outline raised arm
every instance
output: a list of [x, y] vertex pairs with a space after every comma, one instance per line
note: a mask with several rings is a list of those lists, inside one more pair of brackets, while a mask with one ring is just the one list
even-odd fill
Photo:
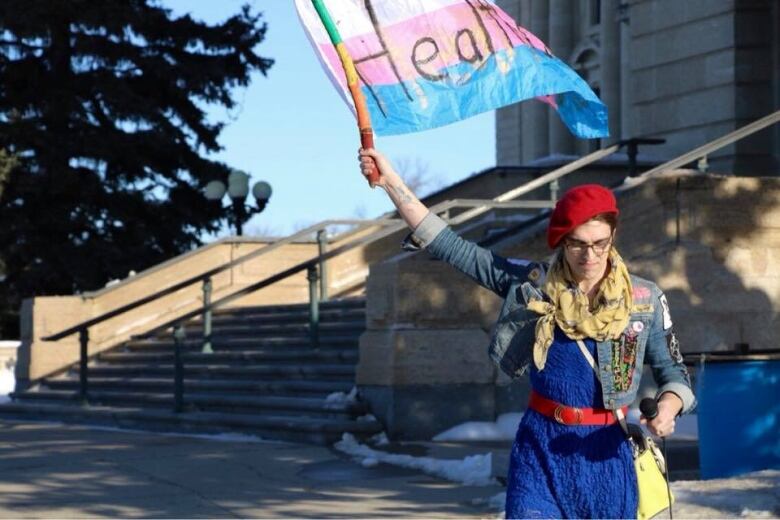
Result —
[[385, 190], [396, 207], [401, 217], [409, 226], [413, 232], [407, 241], [417, 248], [424, 247], [436, 257], [448, 263], [468, 276], [484, 287], [496, 293], [502, 297], [506, 297], [513, 278], [527, 279], [528, 274], [535, 264], [523, 263], [513, 263], [489, 250], [463, 239], [451, 230], [443, 220], [429, 210], [406, 185], [386, 158], [380, 153], [372, 149], [359, 151], [361, 171], [367, 177], [371, 170], [371, 158], [375, 161], [380, 174], [379, 179], [372, 187], [379, 186]]
[[406, 185], [387, 159], [380, 153], [373, 149], [360, 149], [359, 155], [361, 171], [367, 178], [372, 168], [372, 158], [380, 174], [379, 179], [375, 184], [371, 184], [371, 188], [378, 186], [385, 190], [402, 218], [412, 230], [416, 229], [429, 212], [427, 208]]

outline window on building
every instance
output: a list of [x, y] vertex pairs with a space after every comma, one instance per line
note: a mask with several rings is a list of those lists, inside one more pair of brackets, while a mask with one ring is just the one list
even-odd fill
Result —
[[601, 22], [601, 0], [590, 0], [590, 25], [599, 25]]

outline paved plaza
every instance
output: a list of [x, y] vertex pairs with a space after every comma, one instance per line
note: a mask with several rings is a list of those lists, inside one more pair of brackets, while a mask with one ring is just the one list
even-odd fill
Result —
[[150, 517], [161, 518], [222, 517], [328, 517], [351, 518], [380, 517], [433, 517], [466, 518], [491, 517], [491, 511], [483, 499], [502, 491], [501, 486], [465, 486], [425, 475], [418, 471], [382, 464], [369, 468], [362, 467], [347, 456], [329, 448], [277, 442], [226, 441], [177, 435], [166, 435], [95, 429], [70, 425], [0, 421], [0, 518]]
[[[150, 518], [369, 518], [498, 518], [501, 509], [500, 496], [504, 489], [499, 482], [484, 486], [475, 486], [443, 480], [416, 470], [382, 463], [364, 464], [332, 448], [258, 440], [250, 437], [202, 437], [138, 432], [49, 423], [0, 421], [0, 518], [88, 518], [99, 517]], [[780, 514], [780, 471], [769, 471], [734, 479], [672, 483], [678, 498], [674, 518], [777, 518]], [[492, 453], [492, 475], [499, 477], [506, 473], [509, 444], [505, 441], [466, 443], [394, 443], [381, 447], [382, 451], [441, 460], [457, 460], [470, 455]], [[684, 443], [677, 446], [674, 458], [681, 460], [686, 449]]]

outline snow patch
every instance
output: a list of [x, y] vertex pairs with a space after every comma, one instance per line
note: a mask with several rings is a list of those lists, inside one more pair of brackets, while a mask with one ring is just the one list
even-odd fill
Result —
[[362, 466], [368, 468], [377, 466], [379, 464], [379, 460], [375, 458], [371, 457], [369, 457], [362, 460], [361, 463]]
[[0, 367], [0, 403], [11, 401], [8, 395], [14, 391], [16, 383], [14, 371], [13, 367], [2, 366], [4, 367]]
[[345, 433], [340, 441], [334, 444], [335, 448], [351, 456], [365, 467], [366, 461], [373, 465], [373, 459], [379, 462], [420, 470], [427, 474], [468, 485], [484, 486], [497, 483], [491, 476], [492, 464], [492, 453], [468, 456], [461, 460], [444, 460], [427, 457], [415, 457], [403, 454], [395, 454], [379, 451], [358, 443], [353, 435]]
[[325, 398], [325, 402], [329, 404], [351, 404], [357, 402], [357, 387], [353, 387], [349, 393], [339, 392], [334, 392], [330, 394]]
[[765, 470], [729, 478], [694, 481], [685, 481], [673, 482], [671, 486], [677, 500], [674, 510], [681, 517], [698, 513], [721, 517], [764, 518], [777, 518], [780, 507], [780, 470]]
[[450, 441], [493, 441], [514, 440], [519, 423], [522, 417], [522, 413], [509, 413], [500, 415], [495, 422], [487, 422], [475, 421], [463, 423], [453, 427], [433, 437], [433, 441], [441, 442]]
[[376, 446], [385, 446], [390, 444], [389, 440], [385, 432], [383, 431], [371, 437], [369, 440], [370, 443]]
[[[675, 503], [673, 507], [674, 518], [777, 518], [780, 511], [780, 470], [765, 470], [730, 478], [693, 481], [679, 481], [670, 483], [675, 497]], [[477, 499], [475, 505], [488, 503], [492, 509], [500, 511], [496, 518], [504, 518], [504, 493], [485, 499]], [[661, 518], [668, 516], [668, 511], [657, 516]]]

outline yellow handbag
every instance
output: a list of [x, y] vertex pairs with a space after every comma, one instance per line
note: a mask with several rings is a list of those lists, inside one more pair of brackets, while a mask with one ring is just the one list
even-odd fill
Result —
[[[651, 438], [646, 436], [639, 426], [627, 423], [623, 411], [619, 408], [614, 411], [615, 415], [626, 435], [631, 446], [637, 478], [638, 496], [638, 502], [637, 519], [646, 520], [668, 508], [674, 503], [674, 498], [665, 480], [666, 464], [663, 455]], [[582, 353], [598, 377], [598, 372], [595, 361], [582, 340], [576, 340]]]
[[638, 443], [634, 437], [629, 436], [629, 441], [632, 445], [636, 472], [639, 498], [637, 516], [638, 520], [645, 520], [651, 518], [660, 512], [670, 507], [670, 498], [673, 505], [674, 497], [669, 490], [664, 476], [666, 472], [666, 465], [662, 454], [651, 438], [641, 435], [642, 442]]

